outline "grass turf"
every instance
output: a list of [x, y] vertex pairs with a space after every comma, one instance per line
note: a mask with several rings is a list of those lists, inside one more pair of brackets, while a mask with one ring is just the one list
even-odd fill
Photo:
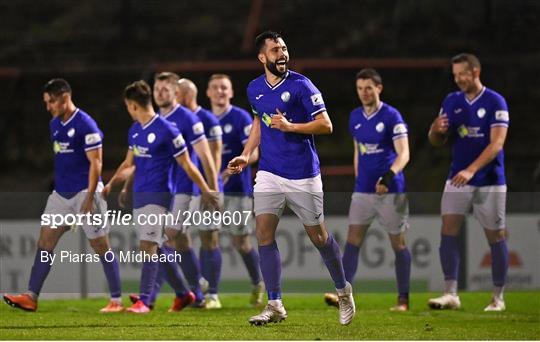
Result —
[[179, 313], [166, 313], [172, 299], [170, 295], [162, 296], [157, 303], [156, 310], [147, 315], [121, 314], [100, 314], [96, 311], [107, 303], [105, 299], [69, 300], [40, 300], [38, 312], [32, 313], [16, 310], [4, 304], [0, 305], [0, 339], [19, 340], [25, 339], [112, 340], [148, 339], [157, 340], [247, 340], [408, 340], [487, 340], [536, 340], [540, 338], [540, 292], [512, 292], [505, 295], [507, 311], [499, 313], [484, 313], [483, 309], [490, 299], [490, 293], [464, 293], [460, 295], [463, 308], [456, 311], [434, 311], [427, 308], [426, 301], [435, 294], [417, 293], [411, 295], [411, 311], [406, 313], [392, 313], [387, 309], [395, 302], [395, 295], [370, 293], [356, 295], [357, 316], [351, 325], [344, 327], [338, 324], [336, 308], [325, 306], [321, 295], [286, 295], [284, 300], [289, 316], [285, 322], [259, 327], [250, 326], [246, 319], [260, 311], [249, 307], [247, 295], [220, 295], [224, 309], [214, 310], [186, 309]]

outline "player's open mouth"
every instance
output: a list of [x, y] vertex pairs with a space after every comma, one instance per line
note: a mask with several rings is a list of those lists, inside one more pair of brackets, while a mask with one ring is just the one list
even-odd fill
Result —
[[276, 62], [276, 65], [279, 66], [285, 66], [287, 62], [286, 60], [280, 60]]

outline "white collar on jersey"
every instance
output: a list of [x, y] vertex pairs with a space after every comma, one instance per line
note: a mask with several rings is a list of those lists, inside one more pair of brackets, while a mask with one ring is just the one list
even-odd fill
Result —
[[271, 90], [275, 90], [277, 88], [282, 84], [283, 84], [285, 80], [286, 80], [289, 75], [289, 71], [288, 70], [282, 80], [275, 85], [273, 86], [270, 85], [266, 79], [266, 75], [264, 78], [266, 84]]
[[217, 116], [217, 117], [220, 121], [222, 119], [231, 112], [232, 108], [232, 105], [230, 105], [223, 113]]
[[372, 119], [375, 116], [379, 113], [383, 105], [383, 103], [384, 102], [380, 101], [379, 106], [378, 105], [377, 110], [370, 115], [368, 116], [365, 112], [363, 108], [362, 107], [362, 112], [365, 118], [368, 120]]
[[160, 114], [163, 118], [167, 118], [168, 117], [180, 107], [180, 104], [177, 104], [177, 105], [173, 107], [173, 109], [169, 112], [165, 114]]
[[75, 112], [72, 115], [66, 122], [63, 122], [60, 118], [60, 124], [61, 122], [62, 126], [66, 126], [67, 124], [73, 120], [78, 113], [79, 112], [79, 108], [76, 108]]
[[202, 108], [203, 107], [199, 106], [192, 112], [195, 114], [197, 114]]
[[159, 116], [158, 114], [155, 114], [151, 120], [147, 123], [145, 125], [141, 125], [141, 126], [143, 130], [149, 127]]
[[468, 104], [471, 105], [475, 103], [484, 93], [486, 88], [484, 85], [482, 89], [480, 92], [476, 97], [469, 101], [466, 95], [464, 94], [465, 99]]

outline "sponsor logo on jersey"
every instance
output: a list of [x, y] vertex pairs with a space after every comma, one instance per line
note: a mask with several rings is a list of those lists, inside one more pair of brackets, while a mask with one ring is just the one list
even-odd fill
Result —
[[204, 133], [204, 127], [202, 123], [203, 122], [199, 122], [195, 124], [192, 127], [193, 132], [195, 135], [199, 135]]
[[403, 134], [407, 133], [407, 128], [405, 124], [401, 123], [397, 124], [396, 124], [393, 129], [393, 134], [397, 135], [398, 134]]
[[358, 143], [358, 147], [359, 149], [360, 155], [368, 155], [372, 154], [381, 153], [384, 151], [382, 148], [379, 148], [379, 144], [378, 144]]
[[461, 138], [469, 137], [470, 138], [481, 138], [485, 136], [484, 133], [480, 132], [481, 127], [475, 127], [462, 125], [460, 126], [459, 126], [457, 130], [458, 134]]
[[257, 101], [258, 100], [262, 97], [265, 95], [264, 94], [261, 94], [255, 97]]
[[508, 111], [503, 110], [499, 110], [495, 112], [495, 119], [501, 121], [509, 121], [509, 115]]
[[267, 126], [269, 127], [271, 124], [271, 116], [266, 113], [263, 113], [262, 118], [263, 123]]
[[101, 142], [101, 137], [99, 133], [90, 133], [92, 134], [87, 134], [85, 137], [85, 144], [88, 145], [95, 144]]
[[152, 156], [148, 153], [149, 149], [148, 147], [139, 146], [137, 145], [133, 145], [132, 150], [135, 157], [146, 158], [151, 158]]
[[322, 94], [315, 94], [310, 97], [313, 105], [316, 106], [323, 105], [324, 103], [322, 96]]
[[174, 140], [172, 141], [175, 148], [180, 148], [184, 147], [185, 143], [185, 141], [182, 135], [180, 133], [176, 138], [172, 139]]

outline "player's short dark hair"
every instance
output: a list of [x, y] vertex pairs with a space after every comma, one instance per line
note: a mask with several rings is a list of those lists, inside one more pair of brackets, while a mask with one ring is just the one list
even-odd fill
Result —
[[212, 74], [209, 78], [208, 83], [216, 79], [228, 79], [232, 84], [232, 80], [231, 78], [228, 74], [220, 73], [214, 73], [216, 74]]
[[356, 75], [356, 80], [361, 79], [367, 79], [372, 80], [375, 84], [376, 85], [382, 85], [382, 79], [380, 75], [375, 69], [371, 68], [367, 68], [360, 70]]
[[144, 107], [151, 106], [152, 96], [152, 92], [150, 87], [144, 80], [140, 80], [132, 83], [125, 88], [124, 93], [124, 99], [136, 102], [139, 106]]
[[279, 33], [273, 31], [267, 30], [258, 35], [255, 39], [255, 48], [257, 52], [258, 53], [259, 53], [265, 44], [266, 40], [266, 39], [270, 39], [277, 43], [278, 38], [282, 38], [283, 40], [283, 36]]
[[178, 74], [171, 72], [159, 72], [161, 73], [156, 73], [154, 77], [154, 82], [159, 80], [160, 81], [166, 81], [173, 84], [177, 84], [180, 78]]
[[61, 94], [67, 93], [71, 94], [72, 90], [69, 84], [66, 80], [59, 78], [54, 78], [56, 79], [52, 79], [45, 84], [43, 88], [43, 93], [48, 93], [49, 95], [56, 96], [63, 95]]
[[455, 56], [451, 59], [451, 63], [454, 64], [463, 63], [467, 63], [470, 69], [476, 68], [480, 70], [481, 68], [481, 64], [477, 56], [474, 55], [469, 53], [462, 53]]

